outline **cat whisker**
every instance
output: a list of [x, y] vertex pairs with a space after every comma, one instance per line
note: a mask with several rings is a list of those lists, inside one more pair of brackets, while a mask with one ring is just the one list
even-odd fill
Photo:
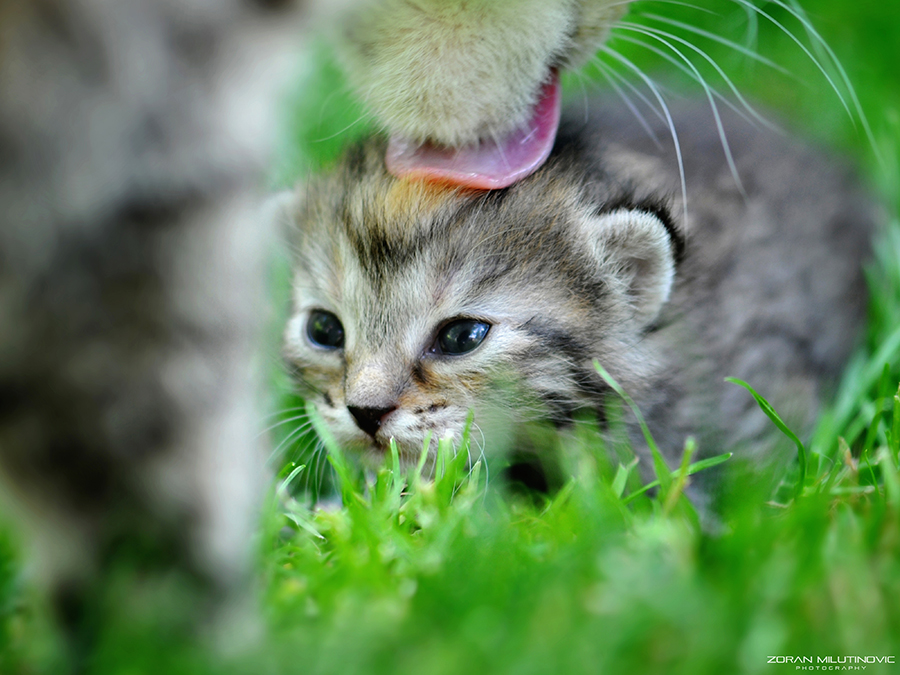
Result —
[[659, 103], [664, 113], [673, 142], [677, 160], [682, 197], [683, 213], [684, 222], [689, 222], [686, 178], [681, 146], [672, 116], [658, 85], [635, 64], [631, 61], [614, 50], [607, 46], [602, 46], [601, 51], [622, 63], [644, 81]]
[[274, 424], [259, 432], [258, 437], [260, 437], [277, 428], [284, 425], [293, 423], [299, 420], [308, 420], [308, 415], [302, 414], [303, 415], [294, 416], [280, 421]]
[[479, 451], [479, 456], [483, 459], [485, 459], [485, 455], [484, 453], [486, 441], [483, 431], [478, 423], [473, 420], [472, 424], [472, 428], [477, 431], [480, 437], [480, 444], [476, 439], [472, 438], [472, 442], [474, 442]]
[[[616, 81], [613, 76], [621, 79], [634, 89], [633, 85], [631, 85], [613, 70], [600, 60], [596, 58], [595, 65], [613, 89], [617, 93], [648, 135], [653, 141], [657, 148], [662, 149], [662, 144], [658, 136], [649, 124], [646, 119], [630, 98]], [[643, 101], [649, 105], [648, 99], [638, 92]], [[661, 117], [661, 113], [653, 109]]]
[[303, 406], [296, 406], [282, 409], [268, 413], [260, 417], [260, 420], [267, 420], [277, 416], [300, 411], [306, 408]]
[[503, 162], [508, 171], [510, 168], [510, 164], [503, 149], [503, 145], [502, 141], [497, 134], [492, 131], [490, 135], [492, 140], [495, 144], [498, 153]]
[[482, 462], [483, 470], [485, 478], [485, 487], [490, 486], [491, 480], [490, 463], [485, 452], [485, 447], [483, 446], [480, 451], [480, 457]]
[[273, 456], [277, 453], [281, 446], [289, 442], [306, 433], [312, 428], [312, 422], [306, 422], [291, 429], [287, 436], [282, 441], [278, 448], [273, 451]]
[[771, 0], [777, 5], [785, 9], [801, 23], [814, 49], [824, 53], [830, 58], [832, 65], [836, 68], [843, 83], [852, 101], [857, 116], [864, 130], [867, 139], [879, 164], [884, 167], [884, 158], [875, 139], [867, 117], [858, 98], [856, 91], [842, 64], [833, 50], [816, 29], [807, 17], [805, 12], [796, 0], [790, 0], [788, 5], [782, 0]]
[[[630, 6], [633, 2], [633, 0], [619, 0], [616, 2], [607, 2], [606, 6], [610, 8], [615, 7]], [[607, 25], [608, 28], [614, 26], [615, 22]]]
[[858, 100], [856, 93], [843, 67], [832, 50], [802, 12], [796, 9], [795, 3], [787, 4], [781, 0], [770, 0], [776, 5], [791, 14], [804, 28], [812, 44], [825, 51], [831, 63], [837, 70], [842, 83], [853, 101], [856, 118], [834, 78], [827, 71], [824, 65], [794, 33], [769, 13], [758, 7], [749, 0], [732, 0], [764, 18], [776, 27], [792, 41], [810, 60], [823, 76], [837, 97], [852, 122], [859, 119], [863, 126], [868, 140], [880, 163], [882, 159], [867, 119]]
[[323, 143], [338, 137], [346, 133], [346, 132], [362, 122], [367, 122], [376, 118], [371, 112], [365, 111], [360, 114], [356, 119], [341, 129], [327, 136], [316, 138], [309, 141], [312, 143]]
[[731, 48], [741, 54], [776, 71], [785, 76], [793, 77], [792, 72], [760, 54], [756, 51], [726, 38], [687, 23], [679, 21], [657, 14], [648, 13], [641, 16], [652, 20], [679, 28]]
[[[619, 36], [620, 40], [638, 45], [656, 54], [699, 83], [700, 82], [689, 68], [669, 54], [641, 40], [631, 37]], [[741, 109], [714, 88], [710, 87], [710, 93], [720, 102], [749, 123], [755, 124], [754, 120]], [[762, 122], [762, 125], [779, 134], [784, 134], [783, 130], [760, 115], [756, 120]]]
[[363, 113], [357, 117], [354, 121], [348, 124], [339, 130], [327, 136], [316, 138], [309, 141], [312, 143], [323, 143], [334, 139], [344, 134], [358, 124], [374, 119], [374, 115], [370, 113]]
[[[339, 94], [352, 95], [355, 93], [352, 87], [348, 85], [345, 81], [342, 85], [334, 88], [324, 97], [318, 107], [318, 123], [321, 124], [333, 99]], [[361, 92], [365, 98], [370, 92], [371, 86], [366, 92]]]
[[651, 110], [661, 122], [666, 122], [665, 117], [661, 109], [656, 105], [636, 86], [628, 79], [598, 57], [594, 57], [592, 63], [608, 80], [615, 78], [621, 85], [625, 87]]
[[713, 16], [721, 16], [721, 14], [709, 8], [700, 6], [692, 3], [685, 2], [678, 0], [647, 0], [654, 3], [664, 4], [683, 7], [707, 14]]
[[[702, 75], [690, 59], [668, 40], [672, 39], [685, 44], [696, 50], [710, 62], [725, 79], [735, 93], [744, 103], [748, 110], [757, 115], [743, 99], [718, 65], [702, 51], [682, 39], [665, 32], [652, 29], [647, 29], [628, 22], [621, 22], [620, 27], [624, 30], [631, 30], [647, 37], [657, 40], [667, 47], [681, 59], [693, 73], [696, 80], [704, 90], [713, 114], [722, 147], [725, 153], [728, 166], [739, 192], [746, 198], [747, 194], [740, 178], [724, 129], [720, 114], [710, 87]], [[661, 35], [666, 35], [668, 39]]]
[[302, 375], [299, 366], [292, 363], [289, 366], [290, 375], [304, 386], [317, 395], [324, 396], [324, 391], [319, 387], [314, 384]]
[[741, 7], [747, 23], [745, 33], [745, 43], [749, 49], [758, 51], [759, 37], [759, 16], [745, 7]]
[[287, 444], [301, 436], [312, 427], [312, 422], [309, 421], [292, 430], [271, 452], [267, 463], [270, 463], [278, 457], [281, 450]]
[[313, 469], [306, 475], [306, 484], [305, 488], [307, 492], [311, 492], [317, 495], [321, 492], [328, 464], [327, 457], [327, 451], [323, 442], [317, 438], [316, 443], [310, 455], [310, 463]]
[[318, 495], [324, 482], [324, 472], [323, 468], [327, 463], [325, 446], [320, 438], [316, 438], [313, 447], [305, 453], [302, 459], [306, 466], [300, 489], [308, 495]]
[[585, 77], [582, 72], [576, 70], [572, 72], [577, 78], [582, 94], [582, 101], [584, 113], [584, 123], [587, 124], [589, 120], [589, 108], [588, 93], [585, 84]]
[[[763, 126], [778, 133], [783, 133], [783, 131], [760, 114], [747, 102], [733, 82], [719, 65], [708, 54], [692, 43], [669, 32], [647, 27], [646, 30], [664, 38], [673, 40], [688, 47], [697, 53], [712, 66], [723, 80], [749, 115]], [[714, 90], [710, 89], [715, 95], [743, 118], [748, 119], [723, 96]], [[688, 60], [666, 41], [656, 37], [680, 56], [686, 63], [691, 64]], [[701, 77], [697, 80], [705, 88], [705, 80]], [[696, 69], [691, 65], [692, 72], [696, 74]], [[679, 66], [675, 61], [669, 61]], [[665, 53], [659, 52], [662, 56]]]
[[321, 490], [322, 485], [324, 484], [324, 480], [326, 473], [330, 470], [331, 466], [327, 459], [328, 451], [323, 442], [320, 442], [318, 451], [320, 470], [318, 481], [317, 490]]

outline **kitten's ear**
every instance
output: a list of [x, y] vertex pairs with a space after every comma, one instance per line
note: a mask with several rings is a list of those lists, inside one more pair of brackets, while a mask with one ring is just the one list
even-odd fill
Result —
[[680, 254], [683, 243], [678, 234], [657, 215], [649, 211], [624, 209], [590, 217], [584, 224], [588, 238], [590, 251], [598, 264], [600, 274], [607, 283], [612, 282], [613, 291], [623, 293], [634, 310], [636, 321], [643, 327], [650, 325], [656, 318], [669, 296], [673, 285], [677, 258]]

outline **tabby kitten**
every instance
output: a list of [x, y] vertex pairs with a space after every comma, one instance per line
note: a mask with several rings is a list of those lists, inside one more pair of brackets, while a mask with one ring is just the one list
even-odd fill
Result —
[[865, 295], [861, 264], [867, 254], [872, 220], [870, 206], [846, 170], [815, 151], [761, 131], [734, 117], [724, 120], [744, 192], [736, 184], [708, 111], [689, 109], [676, 112], [687, 185], [687, 202], [682, 202], [678, 164], [673, 152], [659, 149], [627, 112], [594, 106], [587, 123], [582, 110], [565, 122], [548, 164], [526, 179], [504, 190], [486, 192], [393, 178], [383, 164], [384, 141], [376, 138], [350, 151], [338, 169], [297, 191], [283, 211], [294, 227], [295, 307], [285, 332], [285, 352], [304, 396], [313, 401], [337, 440], [368, 464], [382, 464], [391, 438], [407, 462], [419, 457], [426, 434], [459, 441], [470, 409], [489, 454], [524, 451], [523, 423], [542, 419], [565, 429], [582, 409], [602, 411], [610, 391], [591, 363], [596, 358], [639, 404], [665, 454], [677, 456], [690, 432], [707, 452], [742, 446], [764, 448], [770, 425], [743, 389], [722, 383], [726, 375], [749, 380], [796, 424], [809, 424], [849, 354], [864, 316]]

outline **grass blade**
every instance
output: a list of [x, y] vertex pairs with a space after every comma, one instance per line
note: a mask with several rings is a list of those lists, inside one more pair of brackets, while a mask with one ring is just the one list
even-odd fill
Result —
[[768, 401], [760, 395], [747, 383], [736, 378], [726, 377], [724, 381], [741, 386], [748, 390], [755, 400], [760, 408], [783, 434], [787, 436], [797, 447], [799, 468], [800, 474], [795, 487], [795, 497], [799, 497], [806, 483], [807, 465], [807, 451], [805, 446], [792, 430], [786, 425]]
[[628, 479], [632, 471], [639, 461], [639, 457], [636, 457], [626, 465], [619, 464], [614, 478], [612, 484], [612, 489], [616, 497], [621, 498], [623, 494]]
[[336, 472], [344, 505], [350, 505], [352, 496], [357, 492], [353, 473], [339, 445], [325, 422], [312, 402], [307, 402], [307, 413], [317, 434], [327, 449], [327, 459]]
[[279, 484], [276, 489], [278, 495], [281, 496], [287, 492], [291, 484], [298, 474], [299, 475], [306, 467], [305, 463], [295, 467]]
[[[734, 453], [726, 453], [699, 461], [690, 465], [687, 470], [686, 475], [690, 476], [700, 471], [714, 467], [723, 463], [732, 457]], [[660, 480], [655, 480], [643, 486], [623, 499], [623, 503], [627, 503], [651, 489], [660, 486]], [[670, 480], [675, 478], [681, 470], [679, 469], [669, 473]]]
[[898, 392], [893, 399], [893, 418], [891, 432], [889, 441], [891, 452], [900, 464], [900, 388], [898, 388]]
[[653, 460], [655, 473], [665, 491], [669, 489], [672, 479], [670, 471], [659, 449], [639, 408], [631, 398], [595, 358], [593, 364], [599, 375], [627, 404], [637, 420], [645, 440], [651, 452]]
[[688, 437], [685, 442], [684, 450], [680, 467], [675, 473], [673, 483], [668, 493], [666, 494], [663, 506], [663, 513], [668, 514], [672, 512], [687, 483], [690, 461], [696, 451], [696, 440], [692, 437]]

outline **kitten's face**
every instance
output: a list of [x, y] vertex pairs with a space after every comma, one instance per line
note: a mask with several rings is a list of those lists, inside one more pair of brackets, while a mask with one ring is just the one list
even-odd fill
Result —
[[625, 385], [640, 379], [651, 362], [639, 343], [642, 330], [652, 321], [668, 294], [673, 272], [669, 238], [660, 220], [646, 212], [618, 210], [603, 214], [604, 205], [587, 203], [577, 182], [562, 181], [549, 169], [504, 192], [459, 191], [388, 177], [375, 145], [352, 155], [339, 172], [311, 186], [289, 213], [296, 226], [295, 311], [287, 326], [285, 352], [305, 393], [316, 405], [339, 443], [379, 464], [392, 437], [408, 462], [419, 457], [426, 435], [458, 441], [470, 410], [490, 449], [502, 428], [537, 418], [566, 423], [577, 408], [595, 404], [604, 387], [590, 364], [596, 356]]

